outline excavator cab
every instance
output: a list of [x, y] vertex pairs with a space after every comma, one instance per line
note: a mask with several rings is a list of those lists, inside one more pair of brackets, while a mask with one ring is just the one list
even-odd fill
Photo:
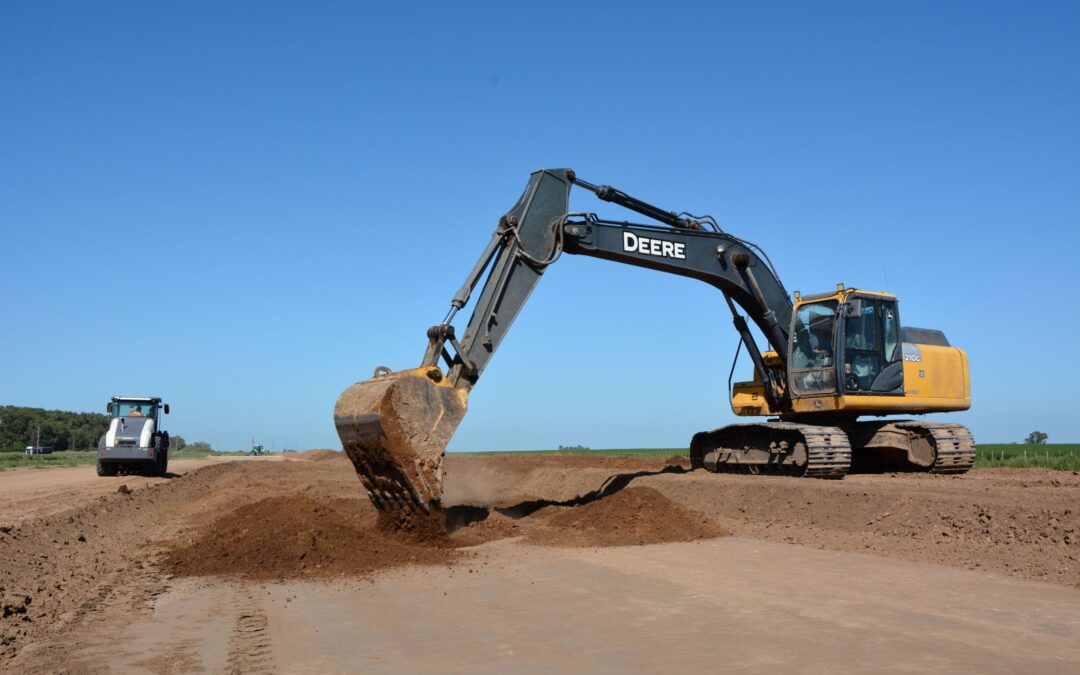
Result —
[[903, 394], [903, 369], [898, 308], [896, 298], [887, 294], [848, 291], [798, 301], [795, 306], [790, 334], [790, 353], [789, 386], [793, 396], [819, 396], [827, 394]]
[[739, 416], [777, 415], [790, 417], [825, 412], [846, 416], [903, 412], [918, 413], [966, 410], [971, 404], [966, 353], [950, 345], [941, 331], [902, 327], [896, 296], [886, 293], [844, 288], [841, 284], [836, 292], [801, 297], [796, 291], [789, 334], [787, 369], [774, 351], [762, 355], [778, 381], [785, 383], [789, 409], [771, 405], [765, 395], [765, 385], [757, 371], [753, 381], [734, 383], [731, 394], [731, 408]]
[[887, 394], [903, 394], [903, 375], [898, 308], [895, 297], [883, 295], [854, 295], [848, 298], [842, 313], [842, 332], [843, 356], [840, 361], [842, 377], [838, 380], [844, 394], [863, 392]]
[[[769, 472], [832, 478], [841, 477], [853, 466], [859, 470], [927, 470], [940, 473], [962, 473], [975, 462], [975, 444], [968, 431], [960, 425], [902, 420], [859, 420], [864, 417], [966, 410], [970, 407], [970, 385], [966, 353], [952, 346], [940, 331], [902, 327], [896, 297], [891, 294], [838, 287], [836, 292], [808, 296], [794, 295], [786, 363], [774, 350], [762, 354], [762, 362], [772, 382], [767, 383], [756, 367], [753, 381], [735, 383], [731, 391], [731, 409], [739, 416], [774, 416], [780, 419], [763, 423], [739, 424], [695, 435], [691, 447], [691, 463], [717, 471]], [[779, 395], [767, 391], [781, 382]]]

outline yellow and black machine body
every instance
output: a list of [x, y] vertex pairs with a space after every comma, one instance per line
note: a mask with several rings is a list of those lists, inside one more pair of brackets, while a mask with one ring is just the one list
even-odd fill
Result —
[[[975, 462], [975, 445], [967, 429], [957, 424], [880, 418], [965, 410], [970, 407], [970, 386], [966, 353], [950, 345], [942, 331], [903, 327], [895, 295], [838, 286], [835, 292], [810, 296], [788, 294], [766, 254], [757, 245], [722, 230], [712, 217], [666, 211], [609, 186], [592, 185], [565, 168], [535, 171], [515, 206], [503, 216], [483, 252], [452, 300], [447, 317], [427, 331], [427, 346], [419, 367], [395, 372], [380, 365], [372, 379], [352, 385], [338, 398], [334, 415], [339, 436], [374, 504], [381, 509], [407, 508], [428, 510], [441, 499], [443, 450], [466, 412], [467, 397], [542, 275], [563, 253], [588, 256], [696, 279], [718, 288], [755, 370], [753, 380], [729, 385], [731, 409], [738, 415], [768, 419], [696, 433], [689, 444], [692, 466], [712, 470], [840, 478], [852, 469], [964, 472]], [[593, 213], [568, 213], [570, 188], [576, 186], [657, 222], [648, 224], [602, 219]], [[453, 320], [470, 302], [477, 285], [482, 287], [460, 341]], [[760, 351], [749, 323], [755, 324], [769, 349]]]
[[850, 469], [926, 470], [942, 473], [960, 473], [969, 469], [975, 461], [975, 443], [968, 430], [959, 424], [902, 420], [859, 420], [863, 417], [922, 414], [968, 410], [971, 402], [967, 353], [950, 345], [942, 331], [901, 326], [897, 297], [884, 293], [838, 287], [836, 292], [803, 297], [796, 291], [785, 365], [772, 350], [761, 357], [779, 394], [767, 395], [767, 378], [756, 372], [753, 380], [731, 386], [731, 407], [736, 416], [776, 416], [767, 423], [736, 425], [695, 435], [691, 448], [695, 461], [714, 470], [764, 471], [840, 477]]

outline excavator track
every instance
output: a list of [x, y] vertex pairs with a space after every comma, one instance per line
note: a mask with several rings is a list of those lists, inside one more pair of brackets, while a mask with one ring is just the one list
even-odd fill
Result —
[[851, 455], [851, 450], [849, 441], [843, 431], [834, 427], [823, 427], [811, 425], [797, 424], [808, 444], [808, 464], [803, 475], [808, 477], [831, 478], [841, 478], [850, 471]]
[[970, 470], [976, 459], [976, 447], [974, 439], [969, 430], [962, 425], [954, 423], [937, 423], [906, 422], [895, 425], [932, 444], [934, 451], [934, 460], [929, 469], [930, 473], [949, 474], [961, 474]]
[[729, 425], [713, 431], [696, 434], [691, 443], [691, 462], [694, 467], [703, 466], [713, 472], [789, 475], [822, 478], [842, 478], [849, 470], [851, 462], [851, 448], [846, 434], [838, 427], [786, 422]]

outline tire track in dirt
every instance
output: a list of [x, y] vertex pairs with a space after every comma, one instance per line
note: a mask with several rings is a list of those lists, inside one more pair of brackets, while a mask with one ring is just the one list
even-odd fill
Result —
[[229, 653], [227, 663], [228, 672], [236, 674], [267, 673], [275, 671], [271, 642], [268, 632], [268, 617], [255, 597], [250, 587], [235, 587], [234, 592], [235, 609], [237, 613], [233, 630], [230, 638]]
[[[161, 540], [172, 537], [208, 507], [215, 508], [217, 496], [234, 502], [242, 501], [244, 492], [235, 488], [239, 478], [266, 475], [266, 469], [283, 462], [265, 463], [245, 471], [241, 463], [220, 462], [184, 476], [145, 485], [133, 490], [117, 490], [123, 482], [103, 480], [112, 487], [111, 493], [90, 495], [66, 511], [14, 521], [15, 525], [0, 525], [0, 551], [4, 557], [0, 570], [0, 671], [51, 672], [68, 668], [70, 655], [82, 651], [81, 628], [107, 618], [148, 609], [165, 586], [167, 579], [154, 564]], [[96, 658], [90, 649], [86, 655], [89, 670]], [[9, 612], [1, 609], [17, 601], [19, 605]], [[1, 524], [8, 514], [0, 512]]]

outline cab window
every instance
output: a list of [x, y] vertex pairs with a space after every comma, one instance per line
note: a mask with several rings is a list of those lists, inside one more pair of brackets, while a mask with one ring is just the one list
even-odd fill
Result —
[[896, 380], [901, 374], [889, 372], [882, 375], [887, 367], [900, 361], [901, 355], [899, 335], [899, 323], [895, 301], [865, 297], [849, 299], [844, 308], [844, 330], [843, 379], [845, 392], [881, 392], [892, 391], [898, 384]]
[[896, 303], [891, 301], [883, 301], [882, 304], [884, 344], [885, 350], [885, 358], [886, 364], [890, 364], [899, 361], [901, 357], [899, 330], [899, 324]]
[[879, 323], [876, 300], [864, 299], [858, 305], [848, 304], [848, 310], [845, 322], [845, 345], [848, 350], [878, 351], [879, 347], [878, 333]]
[[801, 306], [797, 313], [795, 329], [793, 368], [800, 369], [826, 367], [833, 365], [833, 329], [836, 303], [829, 302]]
[[114, 408], [114, 415], [118, 417], [156, 417], [156, 408], [151, 402], [119, 402]]
[[838, 304], [834, 301], [802, 305], [797, 309], [792, 334], [792, 343], [791, 384], [796, 394], [817, 394], [835, 391], [835, 320]]

